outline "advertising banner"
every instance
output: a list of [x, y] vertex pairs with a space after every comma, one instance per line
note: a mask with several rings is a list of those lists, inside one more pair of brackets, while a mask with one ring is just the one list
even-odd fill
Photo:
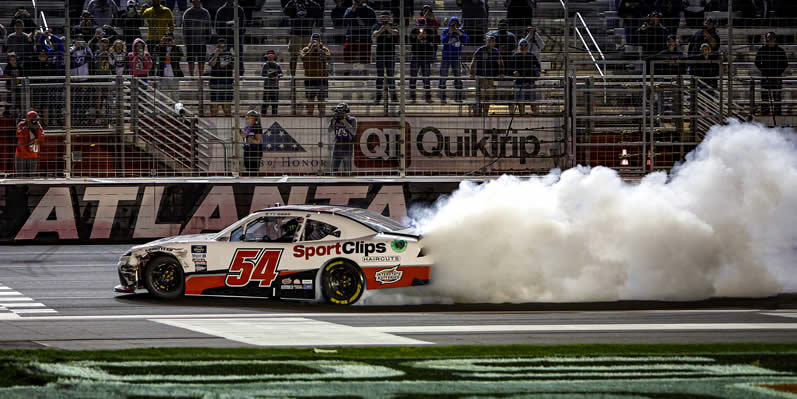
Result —
[[254, 211], [279, 204], [329, 204], [365, 208], [398, 220], [406, 218], [413, 207], [430, 206], [439, 196], [451, 193], [460, 185], [456, 180], [403, 183], [278, 183], [266, 184], [246, 183], [224, 184], [202, 183], [140, 184], [62, 184], [0, 185], [0, 243], [51, 242], [77, 241], [84, 242], [117, 242], [146, 241], [157, 238], [185, 234], [194, 234], [218, 231]]
[[[534, 172], [545, 172], [560, 165], [564, 153], [565, 143], [562, 133], [562, 122], [561, 118], [463, 117], [427, 117], [407, 117], [405, 129], [407, 140], [404, 144], [407, 172], [439, 175], [444, 174], [460, 175], [480, 171], [526, 174]], [[279, 117], [263, 116], [261, 122], [263, 130], [261, 172], [271, 174], [328, 174], [332, 172], [331, 160], [334, 137], [328, 130], [330, 118], [306, 117]], [[401, 166], [401, 136], [399, 119], [392, 117], [357, 117], [357, 131], [353, 146], [352, 171], [388, 175], [399, 171]]]

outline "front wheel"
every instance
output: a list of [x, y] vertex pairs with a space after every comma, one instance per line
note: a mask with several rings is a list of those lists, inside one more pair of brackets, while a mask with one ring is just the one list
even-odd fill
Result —
[[176, 259], [164, 256], [160, 256], [148, 262], [145, 268], [144, 273], [145, 286], [149, 293], [153, 296], [160, 299], [174, 299], [184, 294], [185, 280], [182, 266]]
[[365, 279], [360, 269], [355, 265], [347, 261], [339, 260], [331, 263], [324, 267], [321, 276], [321, 290], [324, 297], [330, 302], [337, 305], [350, 305], [355, 303], [362, 296], [365, 286]]

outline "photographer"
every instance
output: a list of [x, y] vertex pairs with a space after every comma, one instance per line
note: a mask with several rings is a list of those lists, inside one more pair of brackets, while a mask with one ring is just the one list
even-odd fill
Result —
[[381, 103], [383, 94], [384, 81], [387, 79], [391, 98], [393, 102], [398, 102], [397, 96], [395, 90], [395, 80], [394, 82], [396, 57], [395, 47], [399, 42], [399, 32], [396, 26], [392, 22], [390, 11], [384, 11], [380, 14], [378, 23], [373, 26], [373, 40], [376, 46], [376, 55], [375, 59], [377, 75], [376, 84], [376, 94], [375, 103]]
[[328, 95], [328, 79], [327, 62], [331, 54], [329, 49], [322, 44], [320, 34], [315, 33], [311, 35], [311, 41], [307, 46], [302, 49], [301, 53], [305, 78], [305, 95], [307, 99], [306, 107], [308, 115], [312, 115], [314, 106], [317, 101], [318, 104], [319, 115], [323, 116], [325, 111], [324, 102]]
[[423, 83], [425, 91], [425, 99], [427, 103], [432, 103], [430, 75], [431, 73], [431, 65], [434, 61], [435, 55], [434, 51], [436, 38], [430, 30], [426, 28], [426, 23], [425, 18], [421, 17], [416, 20], [416, 27], [410, 32], [409, 41], [411, 52], [410, 65], [409, 94], [411, 103], [416, 103], [416, 78], [419, 72], [423, 78]]
[[346, 103], [339, 103], [333, 110], [333, 117], [330, 121], [328, 129], [329, 134], [334, 134], [334, 144], [332, 156], [332, 169], [333, 173], [339, 170], [350, 172], [352, 167], [353, 149], [354, 140], [357, 132], [357, 122], [355, 118], [349, 115], [350, 109]]
[[15, 154], [15, 170], [17, 174], [26, 177], [31, 177], [37, 171], [38, 163], [38, 155], [40, 148], [40, 144], [44, 139], [44, 133], [41, 126], [38, 113], [34, 111], [29, 111], [26, 116], [25, 121], [20, 122], [17, 126], [16, 134], [17, 138], [17, 144]]

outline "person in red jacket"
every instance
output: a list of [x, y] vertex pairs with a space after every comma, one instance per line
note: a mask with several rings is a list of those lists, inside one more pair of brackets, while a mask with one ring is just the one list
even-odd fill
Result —
[[15, 155], [15, 170], [18, 175], [24, 177], [31, 177], [37, 170], [38, 153], [40, 144], [44, 139], [44, 132], [39, 122], [40, 118], [36, 111], [29, 111], [26, 116], [25, 121], [20, 122], [17, 126], [16, 134], [17, 138], [17, 143]]

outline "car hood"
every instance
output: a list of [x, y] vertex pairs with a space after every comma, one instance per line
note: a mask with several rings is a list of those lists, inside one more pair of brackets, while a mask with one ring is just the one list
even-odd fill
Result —
[[184, 235], [168, 237], [163, 238], [153, 241], [146, 243], [138, 247], [147, 247], [155, 245], [161, 245], [171, 243], [199, 242], [205, 242], [214, 241], [217, 233], [211, 233], [209, 234], [202, 234]]

